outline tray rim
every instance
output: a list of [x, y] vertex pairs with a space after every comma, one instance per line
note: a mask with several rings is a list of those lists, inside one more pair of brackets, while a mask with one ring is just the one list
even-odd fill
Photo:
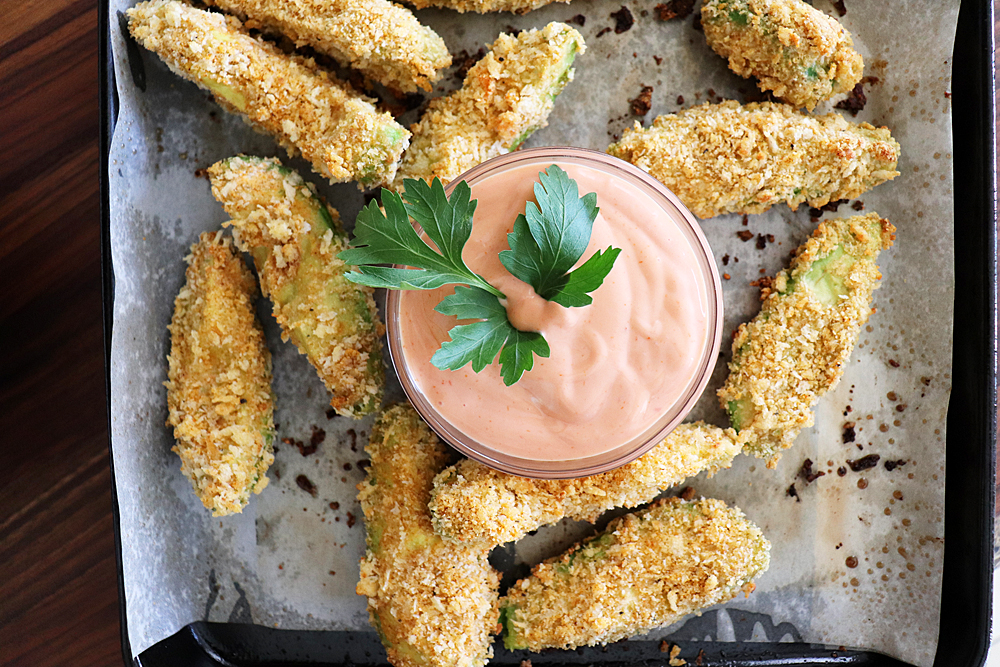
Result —
[[[990, 640], [994, 551], [993, 542], [996, 473], [997, 397], [997, 304], [996, 131], [994, 43], [994, 9], [992, 0], [961, 0], [953, 62], [952, 91], [968, 96], [969, 103], [954, 107], [955, 221], [971, 218], [984, 222], [979, 228], [956, 224], [956, 290], [954, 330], [970, 337], [975, 345], [953, 345], [953, 385], [947, 418], [945, 516], [945, 543], [966, 548], [945, 548], [942, 589], [942, 613], [935, 667], [979, 667], [985, 662]], [[374, 632], [335, 632], [276, 630], [254, 625], [193, 622], [133, 658], [128, 635], [119, 509], [111, 437], [111, 345], [113, 325], [114, 279], [110, 240], [109, 151], [118, 113], [118, 97], [111, 54], [111, 24], [107, 0], [99, 1], [99, 87], [101, 122], [101, 249], [107, 418], [122, 655], [125, 666], [152, 667], [183, 664], [199, 667], [219, 666], [351, 664], [350, 646], [355, 642], [369, 655]], [[899, 666], [907, 664], [873, 651], [838, 650], [809, 644], [739, 643], [740, 657], [733, 656], [733, 642], [684, 642], [683, 658], [693, 649], [706, 648], [707, 663], [745, 666], [824, 664]], [[659, 646], [659, 642], [630, 642], [636, 652], [603, 664], [611, 665], [663, 663], [644, 644]], [[579, 664], [579, 658], [595, 658], [587, 652], [529, 655], [534, 663], [548, 665]], [[333, 644], [342, 656], [337, 663], [309, 660], [310, 651], [328, 654]], [[494, 664], [517, 663], [523, 656], [509, 652]], [[236, 643], [260, 649], [259, 656], [244, 655]], [[960, 248], [976, 261], [958, 262]], [[966, 65], [971, 76], [953, 76]], [[966, 619], [950, 610], [972, 612]], [[969, 442], [979, 446], [969, 455]]]

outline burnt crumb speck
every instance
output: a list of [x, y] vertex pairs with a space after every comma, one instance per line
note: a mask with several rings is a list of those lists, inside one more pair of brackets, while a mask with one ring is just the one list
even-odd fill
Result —
[[329, 505], [330, 509], [334, 510], [334, 511], [338, 510], [340, 506], [339, 502], [333, 501], [335, 502], [330, 502]]
[[679, 494], [679, 497], [684, 500], [691, 500], [695, 497], [696, 493], [694, 487], [686, 486], [681, 491]]
[[203, 178], [207, 180], [209, 179], [208, 172], [206, 168], [199, 168], [194, 171], [195, 178]]
[[845, 4], [845, 0], [833, 0], [832, 3], [834, 8], [838, 15], [838, 16], [842, 17], [846, 15], [847, 11]]
[[282, 442], [296, 447], [302, 456], [308, 456], [316, 452], [317, 444], [309, 443], [311, 444], [306, 444], [302, 441], [291, 438], [283, 438]]
[[662, 64], [663, 58], [659, 56], [655, 55], [652, 56], [654, 60], [658, 66]]
[[599, 38], [608, 33], [611, 32], [612, 28], [608, 27], [606, 27], [599, 31], [595, 36], [595, 38]]
[[728, 266], [730, 259], [730, 255], [726, 254], [721, 259], [722, 263], [724, 266]]
[[768, 276], [764, 276], [758, 279], [750, 281], [750, 286], [757, 287], [761, 290], [760, 299], [763, 300], [771, 293], [773, 286], [773, 278]]
[[695, 4], [695, 0], [669, 0], [654, 7], [657, 17], [660, 21], [667, 21], [675, 19], [684, 19], [692, 13]]
[[800, 498], [798, 494], [794, 483], [792, 483], [786, 491], [786, 496], [790, 497], [795, 498], [796, 502], [801, 502]]
[[347, 520], [347, 524], [348, 528], [353, 527], [354, 523], [355, 525], [356, 519], [352, 512], [347, 512], [346, 514]]
[[586, 17], [582, 14], [578, 14], [567, 20], [567, 23], [575, 24], [581, 27], [585, 26], [586, 21]]
[[469, 70], [472, 66], [486, 55], [486, 49], [482, 47], [476, 52], [471, 54], [466, 50], [462, 50], [453, 59], [456, 66], [457, 66], [453, 76], [457, 81], [464, 81]]
[[865, 208], [863, 200], [858, 200], [852, 203], [851, 208], [856, 211], [861, 211]]
[[698, 667], [702, 667], [705, 656], [704, 649], [700, 649], [695, 659], [695, 665]]
[[839, 466], [837, 470], [837, 475], [840, 477], [844, 477], [847, 473], [847, 468], [843, 466]]
[[634, 24], [634, 18], [630, 10], [626, 6], [622, 6], [619, 10], [610, 14], [610, 15], [615, 21], [614, 32], [617, 34], [621, 34], [631, 29]]
[[353, 429], [347, 429], [346, 434], [350, 440], [350, 449], [353, 453], [357, 451], [357, 441], [358, 433]]
[[754, 234], [747, 230], [742, 230], [736, 233], [736, 234], [740, 240], [745, 242], [749, 241], [754, 238]]
[[856, 116], [858, 112], [864, 109], [867, 99], [862, 82], [858, 82], [854, 87], [847, 97], [835, 104], [835, 108], [847, 111], [853, 116]]
[[317, 488], [313, 482], [304, 474], [301, 474], [296, 477], [296, 483], [300, 489], [304, 490], [312, 496], [316, 497], [318, 492]]
[[843, 443], [846, 444], [855, 442], [856, 435], [854, 422], [848, 422], [843, 425], [842, 438]]
[[653, 90], [653, 86], [643, 85], [638, 96], [629, 100], [632, 114], [638, 116], [644, 116], [649, 113], [651, 106], [651, 102]]
[[310, 439], [310, 445], [317, 446], [325, 440], [326, 434], [325, 430], [319, 428], [314, 425], [312, 428], [312, 433]]
[[799, 475], [809, 484], [813, 482], [820, 477], [825, 475], [826, 473], [818, 470], [814, 471], [813, 468], [813, 460], [806, 458], [800, 468]]
[[876, 454], [870, 454], [855, 460], [847, 460], [846, 462], [853, 472], [858, 472], [873, 468], [877, 465], [880, 459], [880, 455]]
[[900, 366], [899, 362], [893, 359], [888, 359], [888, 364], [894, 368], [899, 368]]
[[743, 215], [741, 221], [742, 226], [748, 226], [748, 215]]
[[768, 243], [774, 243], [775, 239], [774, 234], [758, 234], [756, 244], [757, 249], [765, 249]]
[[352, 464], [348, 462], [343, 464], [343, 470], [348, 471], [352, 470], [353, 468]]
[[676, 100], [676, 104], [679, 105], [684, 105], [685, 103], [685, 99], [682, 95], [678, 95]]
[[898, 467], [905, 466], [907, 462], [905, 459], [900, 459], [896, 460], [886, 460], [883, 464], [886, 470], [890, 472], [894, 470]]

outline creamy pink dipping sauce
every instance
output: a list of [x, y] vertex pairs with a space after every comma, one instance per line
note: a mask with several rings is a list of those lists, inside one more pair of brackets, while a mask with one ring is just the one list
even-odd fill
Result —
[[[477, 374], [468, 365], [458, 371], [438, 370], [429, 361], [458, 320], [435, 312], [434, 308], [454, 287], [399, 293], [398, 334], [410, 379], [444, 420], [475, 441], [508, 456], [541, 461], [566, 461], [596, 456], [622, 446], [649, 431], [702, 380], [704, 360], [716, 330], [715, 289], [704, 269], [704, 251], [682, 228], [686, 224], [679, 213], [671, 214], [639, 186], [594, 167], [544, 158], [487, 175], [472, 185], [472, 198], [478, 200], [472, 235], [462, 254], [468, 266], [505, 294], [508, 316], [519, 329], [541, 331], [550, 345], [550, 358], [535, 358], [534, 368], [511, 387], [505, 386], [495, 363]], [[596, 191], [600, 212], [594, 224], [590, 244], [579, 263], [611, 245], [623, 250], [603, 285], [593, 293], [590, 307], [566, 308], [537, 296], [531, 287], [509, 274], [499, 261], [498, 252], [508, 249], [506, 235], [532, 195], [539, 170], [558, 163], [578, 184], [581, 195]]]

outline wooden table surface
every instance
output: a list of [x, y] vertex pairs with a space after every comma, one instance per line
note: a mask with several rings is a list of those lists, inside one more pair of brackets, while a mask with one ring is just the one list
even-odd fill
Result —
[[101, 295], [99, 183], [98, 17], [95, 0], [50, 0], [31, 2], [0, 0], [0, 284], [0, 438], [6, 472], [0, 488], [0, 664], [33, 666], [122, 665], [106, 421]]

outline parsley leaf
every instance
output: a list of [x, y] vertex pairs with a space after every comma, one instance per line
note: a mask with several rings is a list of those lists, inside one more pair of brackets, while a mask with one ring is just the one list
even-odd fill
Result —
[[454, 293], [444, 298], [435, 310], [445, 315], [455, 316], [462, 320], [480, 320], [473, 323], [455, 326], [448, 332], [452, 340], [444, 342], [431, 358], [431, 363], [440, 369], [458, 370], [469, 362], [477, 373], [493, 362], [499, 353], [499, 361], [505, 385], [510, 386], [519, 380], [523, 372], [531, 370], [533, 366], [533, 354], [547, 358], [551, 352], [548, 345], [541, 333], [520, 331], [511, 325], [504, 307], [496, 296], [480, 288], [457, 286]]
[[620, 250], [612, 247], [596, 253], [575, 270], [569, 271], [582, 256], [589, 244], [593, 224], [598, 212], [595, 192], [579, 197], [577, 184], [558, 165], [551, 165], [548, 169], [539, 173], [539, 182], [534, 185], [535, 200], [539, 203], [527, 202], [525, 214], [517, 216], [512, 233], [508, 234], [509, 249], [499, 253], [502, 264], [514, 276], [531, 285], [539, 296], [567, 307], [587, 306], [593, 301], [588, 293], [597, 289], [611, 270]]
[[[340, 253], [338, 257], [347, 264], [356, 265], [358, 269], [345, 275], [347, 279], [367, 286], [394, 289], [434, 289], [447, 284], [464, 284], [478, 287], [498, 297], [504, 296], [480, 276], [469, 269], [462, 258], [462, 250], [470, 235], [476, 202], [470, 200], [471, 189], [464, 181], [457, 185], [450, 199], [446, 196], [440, 180], [436, 178], [430, 186], [425, 181], [407, 179], [403, 197], [387, 189], [382, 190], [382, 203], [385, 215], [374, 200], [364, 207], [357, 217], [353, 247]], [[410, 217], [417, 221], [437, 248], [433, 249], [421, 238], [410, 222]], [[399, 268], [375, 266], [379, 264], [401, 264], [417, 268]]]

